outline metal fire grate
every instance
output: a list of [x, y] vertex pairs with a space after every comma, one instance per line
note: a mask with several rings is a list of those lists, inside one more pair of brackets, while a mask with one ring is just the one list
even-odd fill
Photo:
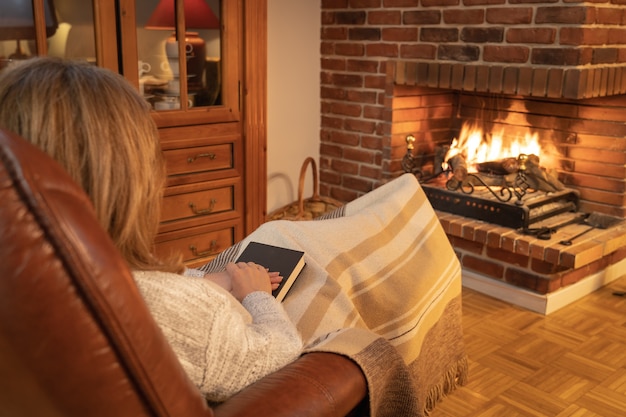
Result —
[[483, 191], [476, 189], [473, 194], [467, 195], [460, 191], [450, 191], [439, 185], [421, 184], [424, 191], [432, 205], [435, 209], [476, 219], [512, 228], [527, 228], [532, 224], [564, 212], [577, 211], [579, 199], [579, 195], [577, 191], [569, 189], [551, 193], [537, 192], [526, 194], [519, 200], [504, 202], [500, 201], [493, 197], [489, 191]]

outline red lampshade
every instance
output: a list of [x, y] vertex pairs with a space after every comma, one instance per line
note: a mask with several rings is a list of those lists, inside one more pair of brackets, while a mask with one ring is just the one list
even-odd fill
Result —
[[[191, 29], [216, 29], [221, 26], [219, 20], [207, 3], [203, 0], [184, 0], [184, 7], [186, 28]], [[174, 0], [161, 0], [153, 12], [144, 28], [151, 29], [167, 29], [172, 30], [175, 26]]]

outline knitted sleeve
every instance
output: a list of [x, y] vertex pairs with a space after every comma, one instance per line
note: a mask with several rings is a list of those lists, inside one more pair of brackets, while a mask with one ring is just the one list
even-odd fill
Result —
[[253, 382], [295, 360], [301, 353], [302, 341], [294, 325], [289, 319], [280, 303], [267, 293], [257, 292], [248, 295], [243, 301], [243, 308], [229, 293], [204, 279], [160, 272], [136, 271], [133, 276], [152, 314], [168, 340], [189, 377], [211, 402], [221, 402]]

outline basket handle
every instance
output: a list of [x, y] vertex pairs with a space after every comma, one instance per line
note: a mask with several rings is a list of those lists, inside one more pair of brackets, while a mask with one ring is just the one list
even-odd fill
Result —
[[318, 173], [316, 164], [315, 160], [311, 157], [307, 157], [303, 163], [301, 168], [299, 180], [298, 195], [298, 213], [303, 215], [304, 211], [304, 200], [303, 196], [304, 190], [304, 184], [306, 172], [308, 165], [310, 165], [313, 173], [313, 195], [311, 198], [312, 201], [319, 201], [319, 186]]

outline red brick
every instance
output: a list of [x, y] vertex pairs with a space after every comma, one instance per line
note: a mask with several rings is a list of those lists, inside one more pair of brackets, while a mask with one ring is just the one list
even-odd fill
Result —
[[375, 43], [373, 44], [368, 44], [365, 46], [366, 56], [371, 57], [398, 57], [399, 46], [397, 44], [381, 43]]
[[480, 243], [454, 236], [451, 236], [450, 239], [451, 242], [456, 249], [467, 251], [477, 255], [481, 255], [483, 253], [484, 245]]
[[542, 24], [556, 23], [565, 24], [575, 24], [594, 23], [595, 19], [595, 9], [581, 6], [580, 7], [574, 6], [568, 7], [538, 7], [535, 19], [535, 23]]
[[376, 106], [364, 106], [363, 113], [363, 117], [367, 119], [369, 119], [382, 120], [383, 116], [382, 112], [383, 113], [384, 109], [382, 107]]
[[566, 66], [572, 66], [581, 65], [580, 51], [575, 49], [567, 48], [533, 48], [531, 55], [531, 61], [533, 64]]
[[336, 45], [332, 42], [321, 42], [320, 49], [322, 55], [327, 55], [334, 54], [335, 46]]
[[343, 131], [336, 131], [334, 132], [330, 132], [329, 136], [329, 140], [333, 143], [351, 146], [357, 146], [359, 142], [359, 137], [357, 134]]
[[496, 279], [503, 280], [504, 268], [502, 265], [472, 256], [468, 255], [462, 256], [462, 263], [463, 267], [483, 274]]
[[354, 104], [338, 103], [332, 103], [331, 106], [330, 113], [334, 114], [347, 116], [352, 117], [358, 117], [361, 115], [362, 107], [359, 105]]
[[352, 147], [350, 148], [346, 148], [343, 155], [344, 159], [358, 162], [368, 164], [372, 164], [375, 159], [375, 155], [372, 151], [366, 150], [360, 148]]
[[593, 52], [592, 64], [610, 64], [618, 62], [618, 49], [614, 48], [596, 48]]
[[416, 42], [418, 38], [418, 28], [384, 28], [382, 33], [382, 37], [383, 41], [388, 42]]
[[324, 128], [341, 129], [343, 125], [343, 119], [335, 117], [330, 117], [322, 115], [321, 120], [321, 126]]
[[384, 76], [365, 76], [364, 86], [367, 88], [380, 89], [380, 90], [384, 89], [386, 81], [386, 77]]
[[381, 1], [383, 0], [349, 0], [349, 7], [353, 9], [358, 9], [377, 8], [381, 7]]
[[364, 56], [365, 48], [363, 44], [351, 43], [340, 43], [335, 45], [334, 50], [335, 54], [343, 56]]
[[499, 43], [503, 41], [504, 28], [498, 28], [491, 27], [487, 28], [469, 27], [467, 28], [463, 28], [461, 32], [460, 39], [465, 42], [476, 43]]
[[363, 177], [369, 178], [376, 179], [380, 178], [382, 170], [380, 167], [368, 166], [362, 165], [361, 167], [360, 165], [360, 170], [359, 175]]
[[322, 58], [321, 61], [321, 68], [325, 70], [329, 70], [344, 71], [346, 68], [346, 63], [345, 59], [336, 59]]
[[346, 131], [353, 132], [359, 132], [369, 134], [373, 133], [375, 130], [376, 124], [375, 122], [353, 119], [349, 119], [345, 121], [345, 127]]
[[525, 267], [529, 266], [529, 257], [524, 255], [517, 254], [497, 248], [491, 247], [487, 247], [486, 251], [486, 255], [490, 258], [497, 259], [506, 263], [518, 266]]
[[485, 13], [483, 9], [473, 9], [469, 10], [465, 9], [457, 9], [453, 10], [443, 10], [443, 20], [445, 24], [480, 24], [484, 23]]
[[570, 268], [564, 267], [544, 261], [539, 259], [531, 258], [530, 263], [530, 269], [534, 272], [545, 275], [563, 272]]
[[374, 150], [382, 149], [382, 138], [379, 136], [369, 136], [365, 135], [361, 137], [361, 145], [363, 148], [370, 149], [376, 149]]
[[459, 30], [456, 28], [437, 28], [429, 27], [427, 28], [422, 28], [420, 31], [420, 40], [424, 42], [433, 42], [437, 43], [446, 42], [456, 42], [459, 37]]
[[441, 11], [435, 10], [422, 10], [418, 11], [405, 11], [403, 14], [403, 24], [408, 25], [430, 25], [439, 24], [441, 21]]
[[335, 19], [336, 24], [343, 25], [360, 25], [365, 24], [367, 15], [366, 11], [352, 11], [348, 12], [335, 12], [334, 21]]
[[342, 183], [343, 186], [350, 190], [354, 190], [358, 191], [362, 193], [366, 193], [370, 191], [374, 188], [373, 183], [370, 179], [362, 178], [359, 176], [354, 177], [352, 176], [345, 176]]
[[355, 74], [332, 74], [332, 80], [333, 84], [337, 86], [350, 87], [361, 87], [363, 84], [363, 77], [359, 75]]
[[340, 160], [334, 159], [331, 164], [332, 169], [340, 173], [349, 174], [353, 175], [358, 173], [359, 165], [355, 162], [344, 160], [345, 159]]
[[460, 4], [460, 0], [422, 0], [421, 3], [423, 7], [442, 6], [453, 6], [458, 5]]
[[488, 8], [486, 16], [486, 22], [493, 24], [527, 24], [531, 23], [533, 10], [530, 8]]
[[556, 29], [552, 28], [509, 28], [506, 33], [506, 41], [510, 43], [527, 43], [550, 44], [554, 44], [556, 37]]
[[505, 4], [507, 0], [464, 0], [463, 3], [464, 6], [489, 5], [494, 5]]
[[623, 24], [623, 10], [620, 8], [596, 8], [596, 24], [611, 25], [619, 25]]
[[322, 142], [320, 145], [320, 153], [328, 157], [334, 157], [341, 158], [343, 154], [343, 148], [339, 146], [334, 145], [330, 145], [326, 143]]
[[560, 43], [563, 45], [572, 45], [576, 46], [589, 45], [603, 45], [609, 43], [609, 37], [610, 31], [606, 28], [575, 28], [568, 27], [560, 29]]
[[523, 63], [527, 62], [530, 54], [529, 48], [521, 46], [501, 46], [485, 45], [483, 53], [483, 60], [490, 62], [515, 63]]
[[419, 0], [383, 0], [383, 6], [386, 7], [392, 8], [397, 7], [417, 7], [419, 3]]
[[[437, 49], [435, 45], [414, 44], [412, 45], [401, 45], [400, 50], [400, 57], [406, 59], [432, 59], [436, 58], [436, 53]], [[626, 59], [626, 50], [623, 57]]]
[[349, 7], [348, 6], [349, 2], [348, 0], [322, 0], [321, 4], [321, 8], [324, 9], [345, 8]]
[[322, 87], [321, 90], [321, 98], [324, 99], [331, 99], [340, 100], [344, 99], [347, 95], [346, 90], [341, 88]]
[[392, 11], [384, 10], [382, 11], [370, 11], [368, 14], [368, 24], [373, 25], [378, 25], [382, 26], [387, 25], [398, 25], [401, 23], [402, 15], [402, 11]]
[[379, 67], [380, 63], [376, 60], [361, 60], [351, 59], [347, 61], [347, 65], [346, 69], [350, 72], [373, 73], [379, 73]]
[[327, 26], [322, 28], [321, 35], [321, 40], [346, 40], [347, 38], [348, 30], [344, 27], [329, 27]]
[[439, 45], [437, 54], [439, 59], [446, 60], [452, 60], [456, 61], [465, 62], [477, 61], [479, 58], [480, 50], [477, 46], [471, 45]]
[[364, 91], [360, 90], [356, 91], [354, 90], [350, 90], [346, 92], [346, 100], [357, 103], [362, 104], [368, 103], [372, 104], [376, 103], [376, 92], [370, 91]]
[[332, 187], [334, 188], [330, 188], [329, 192], [322, 195], [328, 195], [337, 200], [346, 202], [351, 201], [359, 196], [359, 194], [353, 191], [342, 188]]
[[355, 28], [350, 28], [348, 37], [350, 41], [379, 41], [381, 38], [381, 30], [377, 28], [365, 27], [359, 27]]
[[514, 286], [527, 289], [533, 291], [542, 293], [546, 293], [546, 290], [541, 291], [541, 286], [540, 284], [541, 278], [536, 275], [512, 268], [507, 268], [504, 277], [504, 281]]

